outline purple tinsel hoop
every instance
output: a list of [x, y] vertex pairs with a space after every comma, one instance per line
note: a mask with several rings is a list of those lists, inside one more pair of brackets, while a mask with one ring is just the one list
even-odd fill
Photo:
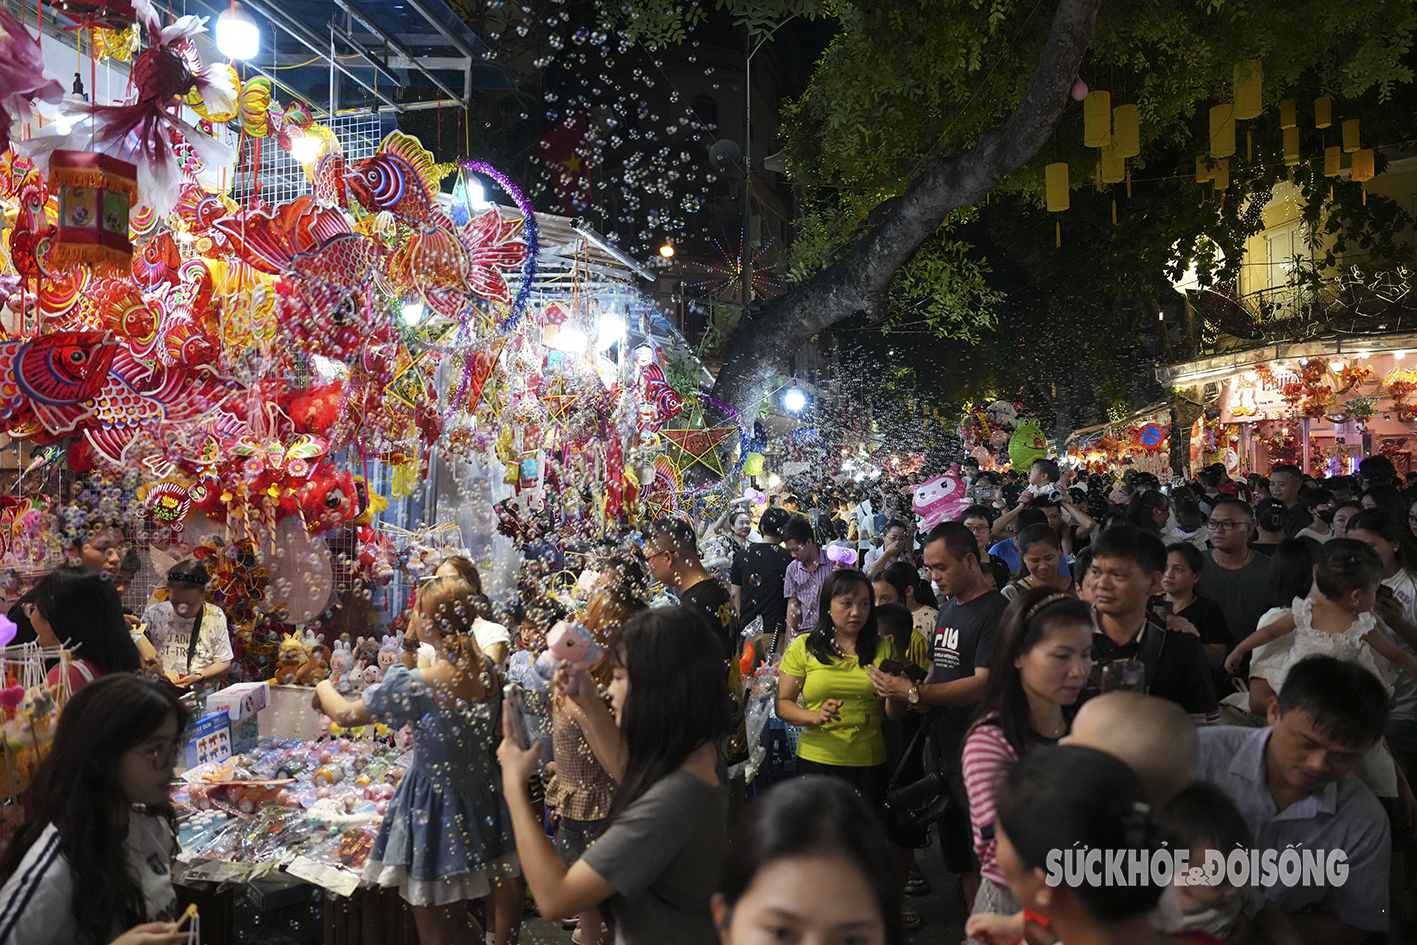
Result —
[[502, 172], [489, 164], [462, 158], [458, 163], [463, 171], [484, 175], [493, 180], [514, 202], [524, 219], [524, 238], [527, 248], [527, 254], [523, 269], [523, 278], [511, 307], [511, 313], [498, 327], [501, 332], [509, 332], [523, 315], [532, 291], [538, 267], [539, 251], [539, 232], [534, 210], [530, 201], [516, 184]]

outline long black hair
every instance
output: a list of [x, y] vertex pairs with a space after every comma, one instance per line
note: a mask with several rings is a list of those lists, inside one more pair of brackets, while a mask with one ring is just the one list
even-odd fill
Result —
[[[996, 796], [996, 820], [1026, 869], [1045, 868], [1051, 851], [1078, 849], [1141, 850], [1148, 854], [1164, 848], [1142, 785], [1130, 767], [1112, 754], [1078, 746], [1045, 746], [1026, 755], [998, 788]], [[1110, 885], [1085, 881], [1072, 890], [1097, 922], [1110, 925], [1148, 912], [1161, 896], [1164, 887], [1150, 882]]]
[[859, 633], [856, 643], [857, 662], [862, 667], [873, 662], [877, 652], [878, 632], [872, 582], [862, 571], [844, 568], [832, 572], [824, 582], [819, 599], [818, 623], [809, 636], [805, 645], [808, 652], [824, 665], [837, 660], [835, 642], [836, 629], [831, 618], [831, 602], [858, 589], [865, 589], [869, 609], [866, 621]]
[[897, 560], [886, 567], [885, 572], [897, 575], [913, 590], [915, 601], [933, 609], [938, 609], [939, 604], [934, 592], [929, 583], [923, 581], [918, 570], [914, 565]]
[[623, 668], [629, 676], [629, 690], [621, 714], [619, 727], [629, 752], [624, 777], [614, 794], [607, 821], [612, 824], [616, 816], [665, 776], [679, 768], [691, 753], [707, 742], [715, 742], [728, 731], [731, 714], [722, 643], [704, 615], [687, 607], [676, 606], [646, 609], [625, 622], [614, 635], [610, 649], [614, 666]]
[[1302, 538], [1295, 537], [1283, 540], [1275, 546], [1270, 559], [1268, 573], [1269, 607], [1289, 608], [1294, 598], [1306, 598], [1312, 585], [1314, 568], [1318, 558], [1319, 544], [1308, 537]]
[[892, 880], [895, 872], [889, 844], [874, 811], [844, 780], [822, 776], [810, 776], [781, 782], [749, 806], [738, 823], [729, 844], [719, 891], [730, 909], [736, 906], [763, 868], [778, 860], [812, 854], [838, 856], [855, 865], [871, 888], [885, 928], [885, 945], [899, 945], [904, 937], [901, 921], [901, 886]]
[[[129, 928], [154, 918], [146, 915], [144, 895], [130, 871], [120, 814], [131, 803], [120, 787], [120, 766], [123, 755], [153, 734], [170, 716], [177, 720], [179, 734], [189, 721], [189, 713], [175, 695], [153, 683], [129, 674], [115, 674], [86, 685], [72, 697], [59, 718], [51, 752], [36, 770], [28, 796], [28, 817], [0, 862], [0, 882], [11, 878], [49, 823], [57, 827], [59, 849], [74, 876], [73, 911], [82, 945], [105, 945], [113, 927]], [[173, 816], [170, 803], [148, 812]]]
[[1067, 625], [1092, 626], [1092, 615], [1089, 606], [1077, 598], [1046, 586], [1023, 591], [1004, 614], [992, 664], [986, 680], [986, 689], [975, 715], [975, 725], [984, 724], [982, 720], [994, 715], [992, 722], [1000, 727], [1005, 737], [1020, 756], [1033, 746], [1049, 741], [1034, 726], [1030, 707], [1019, 670], [1015, 665], [1018, 658], [1038, 644], [1056, 627]]
[[1346, 534], [1350, 537], [1353, 530], [1368, 531], [1385, 541], [1398, 543], [1397, 560], [1401, 567], [1407, 571], [1417, 573], [1417, 545], [1410, 530], [1400, 518], [1395, 517], [1383, 508], [1361, 510], [1350, 518], [1346, 527]]
[[101, 673], [136, 672], [141, 668], [141, 658], [127, 628], [120, 597], [110, 581], [94, 568], [77, 565], [60, 565], [40, 581], [35, 590], [35, 606], [50, 624], [60, 643], [72, 647], [78, 657], [96, 665]]
[[1024, 558], [1031, 546], [1041, 543], [1047, 544], [1058, 552], [1061, 559], [1062, 553], [1062, 547], [1060, 539], [1051, 526], [1045, 524], [1028, 526], [1018, 536], [1019, 567], [1014, 577], [1019, 580], [1029, 577], [1029, 570]]

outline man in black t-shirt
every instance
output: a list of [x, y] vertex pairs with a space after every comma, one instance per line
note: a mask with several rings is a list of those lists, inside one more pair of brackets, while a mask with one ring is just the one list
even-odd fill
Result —
[[1144, 677], [1139, 683], [1143, 691], [1179, 703], [1198, 724], [1213, 724], [1219, 720], [1219, 707], [1202, 643], [1197, 635], [1168, 630], [1148, 617], [1147, 604], [1160, 589], [1168, 555], [1161, 539], [1134, 526], [1116, 526], [1101, 533], [1093, 544], [1094, 558], [1085, 579], [1095, 614], [1092, 676], [1080, 696], [1078, 704], [1100, 691], [1100, 681], [1109, 663], [1125, 660], [1140, 661]]
[[771, 635], [786, 628], [787, 600], [784, 595], [784, 576], [793, 556], [781, 545], [781, 531], [789, 516], [785, 509], [769, 508], [762, 514], [758, 527], [763, 539], [737, 552], [730, 570], [731, 596], [740, 627], [746, 627], [757, 617], [762, 617], [762, 633]]
[[690, 525], [683, 520], [662, 518], [652, 523], [646, 531], [642, 549], [645, 562], [654, 578], [667, 586], [679, 589], [681, 605], [705, 613], [723, 643], [725, 659], [737, 658], [737, 628], [732, 601], [728, 592], [703, 566], [699, 557], [695, 535]]

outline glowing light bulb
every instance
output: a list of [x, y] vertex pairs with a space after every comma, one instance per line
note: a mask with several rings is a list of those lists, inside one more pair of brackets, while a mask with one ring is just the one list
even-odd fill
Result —
[[290, 153], [293, 158], [303, 165], [312, 163], [318, 158], [321, 148], [321, 141], [313, 135], [302, 135], [292, 141]]
[[586, 349], [587, 339], [586, 333], [578, 328], [563, 326], [552, 341], [552, 345], [559, 350], [568, 353], [581, 353]]
[[669, 259], [674, 257], [676, 251], [673, 245], [667, 242], [660, 246], [659, 251], [660, 255], [665, 259]]
[[623, 317], [613, 312], [605, 312], [598, 318], [596, 325], [596, 349], [602, 351], [606, 350], [626, 337], [626, 325]]
[[219, 15], [216, 26], [216, 44], [223, 55], [234, 60], [250, 60], [260, 51], [260, 33], [255, 21], [242, 7], [239, 3], [233, 3], [231, 7]]
[[806, 406], [806, 396], [804, 392], [796, 388], [792, 388], [785, 392], [784, 397], [784, 405], [787, 410], [794, 413], [799, 412]]

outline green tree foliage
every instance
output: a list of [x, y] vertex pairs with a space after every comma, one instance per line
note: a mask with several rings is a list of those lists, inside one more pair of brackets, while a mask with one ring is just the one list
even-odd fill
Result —
[[[1394, 144], [1409, 138], [1413, 31], [1417, 23], [1415, 0], [1302, 0], [1267, 4], [1252, 0], [1105, 1], [1081, 73], [1092, 88], [1111, 92], [1113, 105], [1139, 105], [1142, 153], [1131, 164], [1132, 188], [1095, 186], [1096, 151], [1082, 146], [1082, 107], [1074, 105], [1047, 146], [995, 186], [987, 204], [953, 214], [895, 276], [888, 323], [968, 342], [969, 370], [963, 385], [1032, 388], [1045, 401], [1091, 377], [1082, 392], [1120, 401], [1147, 397], [1151, 361], [1195, 344], [1197, 332], [1165, 316], [1176, 307], [1167, 281], [1196, 265], [1203, 283], [1233, 280], [1248, 236], [1261, 230], [1260, 209], [1277, 182], [1291, 175], [1280, 152], [1279, 99], [1298, 99], [1305, 163], [1291, 173], [1305, 196], [1310, 225], [1339, 234], [1338, 255], [1361, 251], [1361, 265], [1388, 266], [1401, 252], [1390, 236], [1403, 223], [1401, 210], [1344, 182], [1333, 189], [1315, 165], [1340, 129], [1314, 130], [1312, 100], [1333, 95], [1335, 118], [1363, 117], [1365, 144]], [[883, 203], [904, 193], [929, 158], [966, 150], [1016, 109], [1042, 52], [1055, 4], [1034, 0], [881, 0], [819, 4], [790, 0], [719, 0], [718, 5], [764, 36], [790, 16], [835, 16], [841, 31], [821, 58], [807, 92], [784, 109], [788, 175], [803, 189], [790, 275], [799, 281], [829, 266], [881, 220]], [[1234, 66], [1252, 58], [1263, 62], [1265, 112], [1259, 119], [1239, 122], [1237, 152], [1229, 161], [1230, 186], [1221, 194], [1194, 181], [1195, 157], [1208, 151], [1208, 108], [1231, 100]], [[673, 0], [637, 0], [628, 28], [675, 40], [668, 23], [689, 23], [694, 15]], [[1056, 216], [1041, 211], [1045, 164], [1067, 161], [1074, 189], [1072, 210]], [[1064, 247], [1053, 249], [1053, 223], [1061, 223]], [[1143, 378], [1117, 376], [1119, 364]], [[941, 372], [920, 372], [930, 384]]]

